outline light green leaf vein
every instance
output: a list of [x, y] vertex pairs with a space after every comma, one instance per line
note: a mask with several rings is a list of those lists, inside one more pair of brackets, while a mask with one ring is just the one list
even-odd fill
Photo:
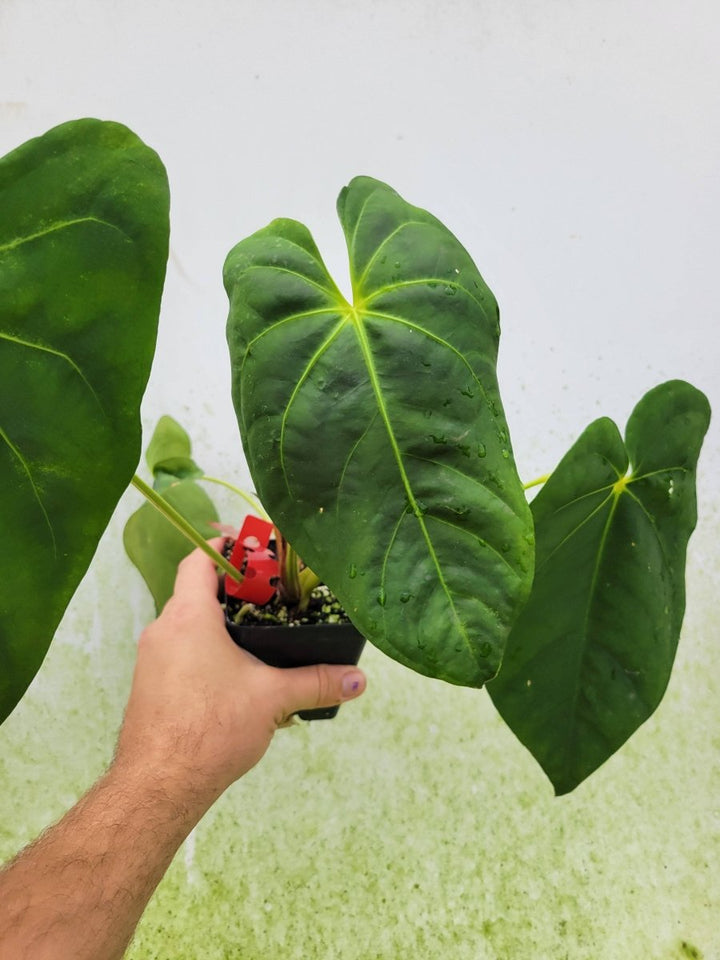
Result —
[[441, 587], [447, 598], [459, 631], [467, 647], [470, 656], [474, 658], [474, 652], [464, 624], [456, 608], [452, 594], [446, 582], [430, 535], [417, 504], [404, 464], [403, 459], [381, 389], [372, 353], [365, 329], [359, 316], [354, 314], [356, 321], [354, 325], [368, 372], [379, 411], [386, 428], [390, 444], [410, 506], [417, 518]]
[[284, 449], [287, 420], [292, 406], [300, 390], [312, 371], [319, 358], [324, 354], [348, 322], [347, 318], [343, 317], [321, 344], [310, 359], [297, 382], [283, 411], [279, 444], [279, 455], [281, 471], [289, 494], [292, 496], [289, 480], [286, 470]]
[[[386, 583], [386, 573], [388, 561], [393, 547], [398, 535], [400, 527], [404, 518], [410, 514], [410, 506], [405, 506], [396, 523], [383, 556], [381, 567], [380, 584], [380, 589], [381, 595], [384, 599], [386, 592], [385, 581]], [[381, 603], [383, 621], [385, 619], [385, 604]]]
[[349, 247], [352, 254], [351, 259], [351, 264], [355, 259], [355, 247], [358, 230], [365, 212], [365, 210], [370, 200], [379, 192], [375, 189], [368, 194], [363, 202], [357, 217], [350, 241]]
[[447, 518], [442, 518], [428, 511], [425, 515], [428, 519], [448, 526], [465, 534], [488, 549], [491, 553], [495, 554], [498, 558], [512, 573], [518, 580], [522, 579], [519, 573], [499, 551], [491, 544], [461, 524], [453, 521]]
[[[607, 497], [564, 537], [536, 568], [536, 575], [553, 556], [593, 518], [596, 514], [602, 510], [605, 506], [615, 495], [611, 492]], [[615, 510], [613, 506], [611, 513]]]
[[667, 555], [664, 544], [661, 538], [653, 518], [637, 495], [634, 494], [631, 490], [626, 487], [624, 492], [634, 501], [647, 520], [649, 527], [652, 531], [664, 559], [669, 568], [672, 566], [670, 559]]
[[375, 411], [367, 426], [353, 446], [347, 456], [342, 469], [337, 486], [336, 505], [336, 515], [338, 515], [341, 508], [341, 498], [340, 496], [344, 481], [345, 475], [351, 461], [360, 445], [367, 435], [376, 420], [379, 412]]
[[469, 362], [462, 354], [445, 339], [434, 334], [421, 325], [398, 316], [376, 311], [369, 311], [364, 309], [360, 311], [363, 316], [370, 316], [382, 319], [386, 319], [401, 324], [414, 330], [441, 346], [445, 347], [455, 355], [464, 365], [479, 387], [487, 400], [487, 394], [484, 385]]
[[320, 290], [329, 297], [333, 297], [335, 291], [331, 288], [327, 287], [305, 275], [286, 267], [281, 267], [274, 264], [251, 264], [245, 268], [245, 273], [249, 273], [255, 271], [271, 271], [288, 274], [297, 278], [306, 284]]
[[434, 284], [445, 287], [451, 287], [465, 293], [482, 311], [485, 316], [489, 316], [486, 304], [479, 300], [463, 285], [457, 282], [438, 277], [422, 277], [406, 281], [401, 281], [393, 283], [385, 287], [376, 289], [367, 295], [364, 299], [364, 304], [380, 296], [385, 293], [392, 292], [400, 288], [422, 284]]
[[406, 228], [415, 225], [423, 225], [421, 221], [408, 220], [400, 224], [383, 239], [377, 247], [365, 267], [362, 274], [357, 283], [357, 287], [360, 288], [365, 280], [373, 265], [377, 260], [380, 253], [385, 246], [396, 236]]
[[6, 333], [0, 332], [0, 339], [26, 348], [32, 349], [55, 356], [67, 362], [74, 371], [81, 379], [90, 392], [103, 413], [104, 411], [102, 404], [96, 392], [78, 365], [74, 362], [70, 356], [63, 352], [54, 348], [39, 343], [26, 340], [16, 337]]
[[132, 239], [118, 226], [109, 222], [93, 216], [87, 216], [65, 221], [60, 221], [51, 225], [45, 229], [26, 236], [17, 238], [0, 245], [0, 253], [14, 249], [24, 244], [49, 235], [53, 233], [75, 225], [91, 222], [106, 226], [120, 233], [129, 241]]
[[502, 498], [499, 493], [488, 486], [481, 480], [465, 473], [455, 467], [432, 458], [422, 457], [408, 451], [406, 456], [419, 461], [429, 463], [445, 469], [454, 473], [482, 489], [492, 497], [508, 509], [511, 514], [521, 519], [520, 515], [514, 510], [512, 505]]
[[39, 506], [49, 531], [53, 547], [53, 553], [57, 560], [57, 546], [53, 526], [43, 502], [29, 466], [19, 449], [9, 438], [3, 429], [0, 426], [0, 435], [11, 451], [21, 466], [23, 471], [31, 487], [33, 495]]
[[332, 315], [341, 312], [340, 307], [330, 307], [294, 314], [276, 322], [262, 331], [247, 344], [241, 365], [241, 373], [244, 367], [245, 361], [258, 342], [262, 340], [267, 336], [286, 324], [295, 320], [318, 316]]

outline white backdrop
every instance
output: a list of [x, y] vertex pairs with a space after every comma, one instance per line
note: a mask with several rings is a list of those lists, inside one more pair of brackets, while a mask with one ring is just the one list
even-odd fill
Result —
[[[585, 424], [604, 413], [623, 423], [645, 389], [667, 378], [690, 379], [720, 411], [720, 309], [717, 292], [720, 209], [720, 7], [712, 0], [604, 0], [445, 0], [267, 1], [189, 0], [0, 0], [0, 154], [63, 120], [89, 115], [125, 122], [159, 152], [168, 168], [172, 193], [171, 253], [157, 356], [143, 411], [147, 429], [166, 411], [182, 421], [193, 434], [198, 461], [210, 472], [248, 483], [230, 402], [221, 267], [230, 246], [277, 215], [306, 221], [342, 287], [348, 269], [333, 204], [340, 188], [356, 173], [375, 175], [441, 218], [469, 249], [501, 304], [500, 381], [522, 478], [549, 471]], [[352, 957], [561, 957], [557, 931], [572, 958], [683, 958], [691, 942], [709, 958], [720, 954], [712, 916], [720, 898], [717, 759], [707, 733], [717, 729], [715, 594], [718, 570], [718, 426], [712, 425], [700, 465], [700, 524], [691, 552], [688, 621], [668, 702], [639, 735], [651, 756], [638, 779], [645, 748], [608, 764], [574, 800], [549, 802], [545, 784], [483, 702], [483, 728], [453, 727], [456, 708], [477, 702], [368, 655], [375, 685], [362, 705], [364, 816], [389, 818], [392, 865], [368, 849], [362, 870], [347, 864], [338, 881], [357, 892], [362, 906], [324, 908], [300, 897], [301, 882], [277, 889], [307, 921], [314, 916], [323, 934], [293, 940], [292, 925], [257, 902], [265, 932], [252, 941], [214, 931], [219, 957], [278, 955], [336, 957], [344, 927], [356, 931]], [[118, 603], [113, 627], [125, 638], [117, 647], [105, 617], [114, 600], [85, 583], [31, 695], [1, 732], [0, 754], [10, 788], [5, 845], [10, 851], [73, 798], [109, 754], [132, 662], [132, 636], [149, 614], [149, 604], [117, 549], [120, 524], [137, 502], [128, 494], [97, 556], [95, 576], [134, 604]], [[458, 745], [465, 733], [487, 752], [488, 725], [498, 743], [497, 766], [479, 765], [495, 786], [482, 800], [549, 831], [535, 861], [513, 847], [524, 828], [496, 822], [492, 841], [478, 833], [484, 816], [449, 834], [439, 797], [446, 781], [470, 803], [471, 765]], [[190, 865], [162, 888], [147, 919], [141, 956], [214, 956], [199, 929], [180, 926], [169, 949], [171, 920], [191, 895], [200, 919], [230, 908], [239, 877], [219, 901], [197, 890]], [[355, 748], [354, 726], [337, 721], [333, 731], [297, 734], [276, 756], [321, 779]], [[418, 888], [404, 872], [402, 810], [383, 806], [398, 788], [407, 803], [421, 793], [438, 819], [426, 825]], [[75, 761], [60, 791], [36, 718], [57, 709], [92, 761]], [[609, 821], [626, 821], [625, 845], [647, 870], [638, 907], [626, 860], [600, 832], [596, 836], [598, 862], [584, 845], [587, 829]], [[404, 745], [417, 764], [398, 787], [397, 756], [384, 757], [378, 744], [424, 714], [417, 698], [430, 698], [437, 733], [429, 735], [426, 717]], [[480, 877], [464, 851], [470, 841], [498, 864], [510, 849], [523, 879], [516, 890], [499, 872]], [[202, 857], [186, 850], [186, 863], [228, 877], [211, 824]], [[269, 760], [246, 789], [288, 791], [283, 769]], [[407, 879], [396, 939], [377, 904]], [[683, 902], [671, 910], [659, 875], [670, 867], [686, 884]], [[259, 834], [268, 838], [292, 819], [278, 798]], [[670, 806], [655, 823], [644, 799], [664, 792]], [[101, 717], [100, 750], [82, 722], [91, 708]], [[468, 882], [447, 907], [451, 878], [465, 868]], [[700, 805], [691, 815], [683, 804], [689, 775]], [[357, 806], [336, 783], [325, 791], [342, 806]], [[215, 817], [243, 808], [239, 790]], [[77, 672], [84, 678], [87, 704], [77, 706]], [[552, 859], [568, 843], [574, 867]], [[666, 829], [678, 835], [677, 847], [664, 849]], [[440, 776], [435, 750], [454, 768]], [[448, 835], [458, 858], [444, 860]], [[378, 724], [381, 706], [392, 731]], [[256, 864], [259, 886], [271, 883]]]

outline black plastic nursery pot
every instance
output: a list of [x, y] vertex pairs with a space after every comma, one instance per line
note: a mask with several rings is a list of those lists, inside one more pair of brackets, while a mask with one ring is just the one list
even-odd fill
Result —
[[[352, 623], [316, 624], [292, 626], [272, 624], [264, 625], [253, 625], [237, 624], [226, 617], [226, 627], [233, 640], [240, 646], [270, 666], [288, 668], [326, 663], [331, 664], [357, 664], [365, 644], [365, 639]], [[305, 720], [331, 719], [336, 716], [339, 706], [299, 711], [298, 715]]]

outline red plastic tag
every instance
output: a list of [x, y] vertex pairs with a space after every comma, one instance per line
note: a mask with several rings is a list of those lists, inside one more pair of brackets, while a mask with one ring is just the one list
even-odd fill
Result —
[[226, 595], [261, 606], [268, 602], [276, 591], [276, 587], [270, 581], [279, 577], [279, 566], [275, 555], [267, 548], [274, 529], [271, 522], [252, 516], [246, 516], [230, 557], [230, 563], [240, 570], [245, 565], [243, 580], [239, 583], [226, 574], [225, 579]]

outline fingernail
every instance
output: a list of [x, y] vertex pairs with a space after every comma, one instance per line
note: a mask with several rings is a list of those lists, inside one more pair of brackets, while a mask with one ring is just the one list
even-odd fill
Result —
[[357, 696], [364, 691], [365, 679], [364, 674], [359, 671], [351, 671], [344, 675], [342, 681], [342, 693], [344, 699], [350, 699]]

